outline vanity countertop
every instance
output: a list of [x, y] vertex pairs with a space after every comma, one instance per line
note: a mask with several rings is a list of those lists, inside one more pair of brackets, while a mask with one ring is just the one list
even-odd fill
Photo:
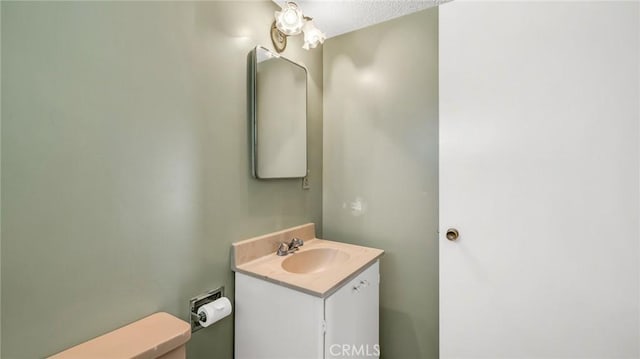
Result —
[[[246, 274], [319, 297], [327, 297], [345, 283], [383, 255], [383, 250], [321, 239], [315, 238], [315, 225], [311, 223], [300, 226], [235, 243], [233, 245], [232, 270], [236, 272]], [[335, 249], [349, 257], [320, 271], [307, 273], [293, 273], [283, 269], [283, 262], [294, 256], [299, 256], [305, 252], [312, 251], [319, 249]], [[276, 255], [276, 251], [280, 243], [289, 241], [294, 237], [304, 239], [304, 244], [297, 252], [283, 256]]]

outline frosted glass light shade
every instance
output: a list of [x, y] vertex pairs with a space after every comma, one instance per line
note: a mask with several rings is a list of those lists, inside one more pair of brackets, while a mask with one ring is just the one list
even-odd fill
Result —
[[307, 20], [303, 27], [304, 37], [304, 41], [303, 48], [307, 50], [314, 48], [323, 43], [327, 36], [315, 26], [312, 20]]
[[291, 2], [287, 2], [282, 7], [281, 11], [275, 11], [276, 26], [281, 32], [288, 36], [300, 34], [305, 23], [302, 13], [296, 3]]

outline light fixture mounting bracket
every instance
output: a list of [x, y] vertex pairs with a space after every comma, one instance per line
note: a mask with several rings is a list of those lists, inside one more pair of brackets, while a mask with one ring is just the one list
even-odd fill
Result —
[[287, 36], [278, 29], [274, 20], [271, 27], [271, 33], [270, 31], [272, 43], [277, 53], [282, 53], [285, 49], [287, 45]]

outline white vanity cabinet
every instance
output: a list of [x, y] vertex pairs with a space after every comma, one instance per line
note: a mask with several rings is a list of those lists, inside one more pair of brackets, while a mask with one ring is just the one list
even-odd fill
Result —
[[305, 293], [282, 285], [241, 273], [235, 272], [235, 359], [277, 359], [364, 358], [375, 358], [379, 356], [378, 336], [379, 324], [379, 261], [376, 260], [324, 298]]

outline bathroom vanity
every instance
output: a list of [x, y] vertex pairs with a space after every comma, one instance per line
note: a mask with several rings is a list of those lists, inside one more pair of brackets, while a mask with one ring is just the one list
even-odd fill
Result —
[[[383, 254], [382, 250], [315, 238], [314, 224], [300, 226], [233, 244], [233, 269], [235, 273], [235, 359], [258, 358], [306, 358], [379, 357], [378, 331], [379, 325], [379, 258]], [[299, 250], [284, 256], [277, 256], [276, 251], [280, 243], [288, 243], [293, 237], [304, 239], [304, 244]]]

